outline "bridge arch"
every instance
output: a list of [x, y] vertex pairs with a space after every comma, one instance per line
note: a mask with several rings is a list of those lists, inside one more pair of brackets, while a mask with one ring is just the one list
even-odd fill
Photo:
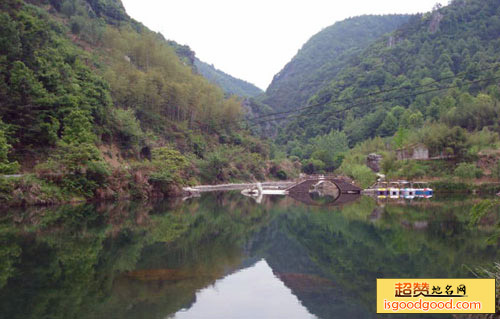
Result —
[[[361, 188], [358, 187], [342, 179], [336, 178], [328, 178], [308, 178], [286, 189], [289, 196], [308, 205], [321, 206], [325, 206], [340, 205], [357, 199], [361, 193]], [[322, 182], [330, 182], [338, 188], [338, 195], [335, 200], [326, 204], [322, 205], [311, 198], [310, 193], [311, 187]]]

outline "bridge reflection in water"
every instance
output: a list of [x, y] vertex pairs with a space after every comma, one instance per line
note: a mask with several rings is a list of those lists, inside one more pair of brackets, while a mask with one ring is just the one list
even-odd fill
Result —
[[207, 185], [203, 185], [192, 187], [186, 187], [182, 189], [187, 195], [183, 200], [193, 197], [199, 197], [201, 193], [240, 190], [243, 195], [251, 197], [255, 199], [257, 203], [261, 203], [264, 195], [288, 195], [296, 200], [304, 203], [308, 205], [321, 206], [328, 206], [341, 205], [356, 200], [360, 197], [362, 189], [343, 179], [334, 177], [327, 177], [320, 175], [318, 176], [310, 176], [295, 182], [293, 181], [234, 184]]
[[325, 178], [310, 178], [302, 181], [286, 189], [287, 194], [296, 200], [304, 203], [308, 205], [321, 206], [327, 206], [342, 205], [349, 202], [357, 200], [360, 196], [362, 189], [345, 180], [336, 178], [323, 177]]

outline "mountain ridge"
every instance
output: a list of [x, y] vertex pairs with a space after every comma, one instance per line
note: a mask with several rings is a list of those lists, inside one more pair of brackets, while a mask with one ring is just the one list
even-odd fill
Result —
[[229, 95], [235, 94], [242, 97], [254, 97], [258, 95], [263, 93], [263, 90], [251, 83], [228, 74], [223, 71], [216, 68], [213, 64], [208, 64], [195, 57], [194, 64], [198, 72], [206, 78], [213, 83], [218, 85]]
[[[328, 104], [328, 100], [346, 99], [387, 89], [398, 85], [415, 87], [440, 78], [450, 77], [467, 71], [471, 73], [481, 65], [485, 68], [492, 65], [492, 61], [498, 61], [500, 50], [496, 49], [500, 27], [499, 16], [496, 12], [498, 5], [491, 1], [484, 1], [484, 7], [479, 10], [480, 2], [455, 0], [449, 6], [436, 8], [431, 12], [415, 17], [408, 23], [391, 34], [381, 38], [364, 51], [358, 58], [350, 61], [346, 66], [328, 85], [311, 97], [310, 103], [325, 102], [324, 106], [304, 111], [305, 121], [294, 120], [286, 131], [302, 134], [304, 127], [311, 127], [313, 122], [322, 123], [318, 130], [310, 131], [308, 135], [325, 134], [331, 130], [346, 129], [353, 145], [367, 138], [371, 138], [379, 134], [387, 136], [395, 133], [396, 127], [388, 130], [377, 129], [385, 119], [382, 109], [400, 105], [416, 114], [420, 112], [425, 119], [427, 112], [426, 108], [430, 103], [433, 97], [442, 95], [440, 92], [406, 100], [402, 99], [380, 103], [377, 109], [381, 111], [376, 114], [369, 108], [354, 110], [340, 113], [340, 118], [335, 118], [331, 115], [325, 116], [326, 112], [343, 109], [341, 105]], [[360, 122], [362, 117], [373, 116], [373, 123]], [[469, 74], [464, 80], [472, 79]], [[382, 93], [381, 98], [390, 96]], [[487, 50], [490, 57], [484, 56]], [[486, 25], [487, 20], [493, 21]], [[434, 114], [434, 120], [439, 116]]]
[[382, 35], [394, 30], [409, 19], [411, 15], [395, 15], [365, 15], [353, 17], [337, 22], [315, 34], [304, 44], [291, 61], [286, 64], [281, 71], [276, 74], [260, 101], [270, 106], [275, 110], [291, 110], [298, 106], [306, 104], [307, 100], [333, 77], [339, 72], [343, 64]]
[[[269, 157], [269, 144], [252, 136], [241, 124], [244, 112], [241, 98], [227, 95], [222, 89], [196, 72], [194, 52], [187, 46], [179, 45], [130, 18], [119, 0], [5, 0], [0, 3], [0, 201], [13, 205], [52, 204], [84, 199], [150, 198], [181, 195], [183, 185], [222, 182], [233, 180], [263, 179], [268, 173], [265, 162]], [[22, 173], [19, 177], [7, 180], [2, 175]]]

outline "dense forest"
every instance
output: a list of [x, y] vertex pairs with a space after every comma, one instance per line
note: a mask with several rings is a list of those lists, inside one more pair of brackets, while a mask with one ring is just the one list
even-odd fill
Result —
[[[374, 153], [381, 155], [380, 171], [390, 178], [455, 177], [468, 179], [500, 177], [499, 151], [500, 79], [500, 3], [493, 0], [455, 0], [445, 7], [435, 6], [431, 12], [415, 15], [361, 16], [336, 23], [312, 37], [274, 79], [266, 93], [256, 96], [259, 90], [250, 84], [236, 79], [198, 60], [192, 50], [148, 29], [128, 16], [119, 0], [7, 0], [0, 5], [0, 200], [18, 204], [44, 204], [92, 198], [149, 198], [179, 193], [182, 185], [295, 177], [301, 171], [307, 174], [333, 172], [350, 177], [363, 187], [375, 182], [375, 174], [366, 164], [367, 154]], [[425, 162], [398, 160], [397, 150], [411, 149], [415, 145], [424, 145], [436, 161]]]
[[[308, 101], [310, 106], [302, 108], [281, 131], [277, 138], [287, 156], [301, 160], [307, 171], [332, 171], [339, 168], [341, 172], [364, 181], [365, 186], [374, 180], [374, 176], [365, 165], [366, 156], [370, 152], [382, 153], [385, 161], [383, 172], [393, 176], [411, 178], [433, 174], [456, 175], [469, 178], [481, 176], [481, 171], [475, 164], [484, 149], [495, 149], [499, 139], [500, 92], [499, 85], [500, 69], [498, 65], [500, 54], [500, 3], [496, 1], [468, 1], [454, 0], [447, 7], [435, 6], [432, 12], [411, 17], [409, 21], [390, 34], [384, 35], [363, 51], [347, 61], [326, 86], [311, 96]], [[429, 150], [430, 155], [454, 158], [453, 162], [433, 163], [402, 162], [395, 160], [395, 150], [422, 142]], [[482, 171], [496, 178], [500, 172], [497, 165]], [[335, 146], [327, 148], [314, 145], [325, 145], [326, 141]]]
[[[307, 41], [292, 59], [273, 79], [265, 93], [247, 99], [245, 106], [248, 112], [246, 118], [250, 120], [250, 125], [254, 134], [265, 136], [276, 136], [278, 127], [287, 121], [287, 117], [266, 117], [276, 112], [292, 112], [305, 105], [312, 96], [331, 81], [346, 63], [383, 35], [394, 30], [409, 20], [410, 15], [385, 15], [381, 16], [365, 15], [346, 19], [324, 29]], [[263, 121], [251, 121], [261, 117], [265, 117]]]
[[194, 64], [198, 72], [210, 81], [215, 84], [219, 86], [224, 90], [226, 94], [231, 95], [237, 95], [243, 97], [254, 97], [263, 93], [263, 91], [254, 85], [243, 80], [238, 79], [216, 68], [212, 65], [210, 65], [196, 58]]
[[[296, 132], [297, 127], [309, 129], [304, 137], [310, 137], [333, 130], [345, 130], [352, 145], [376, 135], [387, 136], [394, 134], [398, 127], [388, 127], [391, 116], [384, 124], [385, 116], [378, 120], [369, 121], [380, 110], [387, 110], [398, 105], [415, 112], [420, 111], [424, 121], [428, 116], [438, 120], [440, 111], [436, 101], [430, 109], [432, 98], [447, 95], [445, 87], [451, 86], [459, 91], [477, 95], [479, 90], [495, 83], [494, 79], [469, 85], [470, 81], [494, 77], [495, 71], [494, 67], [500, 53], [499, 46], [498, 2], [492, 1], [472, 1], [464, 2], [456, 1], [448, 7], [438, 8], [423, 16], [417, 16], [393, 34], [386, 36], [372, 45], [356, 59], [351, 60], [338, 75], [332, 79], [328, 86], [315, 94], [311, 99], [311, 103], [326, 102], [324, 106], [308, 110], [307, 120], [291, 124], [289, 132]], [[383, 92], [371, 98], [364, 95], [394, 88], [399, 89], [388, 92]], [[436, 91], [428, 94], [420, 92], [441, 88], [446, 92]], [[449, 124], [460, 124], [452, 120]], [[350, 106], [355, 103], [364, 105]], [[345, 107], [349, 111], [341, 112]], [[470, 130], [475, 127], [469, 125]], [[328, 112], [336, 114], [331, 116]]]
[[120, 1], [70, 0], [33, 1], [7, 0], [0, 5], [0, 174], [26, 173], [22, 179], [0, 179], [0, 198], [18, 203], [32, 202], [41, 203], [58, 202], [74, 198], [134, 196], [148, 198], [172, 192], [175, 185], [242, 179], [264, 178], [269, 145], [249, 135], [240, 125], [243, 113], [242, 102], [238, 96], [230, 96], [196, 72], [193, 53], [189, 48], [168, 40], [128, 17]]

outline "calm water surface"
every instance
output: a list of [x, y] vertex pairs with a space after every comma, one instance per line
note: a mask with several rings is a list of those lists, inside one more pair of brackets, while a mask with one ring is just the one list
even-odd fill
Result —
[[376, 278], [413, 277], [474, 277], [471, 272], [481, 267], [490, 267], [500, 259], [497, 240], [491, 240], [500, 214], [496, 212], [474, 228], [468, 226], [470, 210], [477, 198], [454, 199], [446, 198], [405, 202], [377, 202], [368, 196], [342, 207], [321, 207], [307, 206], [286, 197], [265, 197], [261, 204], [238, 194], [211, 194], [181, 202], [91, 204], [44, 209], [38, 208], [8, 210], [0, 213], [0, 318], [187, 318], [376, 318], [375, 309]]

